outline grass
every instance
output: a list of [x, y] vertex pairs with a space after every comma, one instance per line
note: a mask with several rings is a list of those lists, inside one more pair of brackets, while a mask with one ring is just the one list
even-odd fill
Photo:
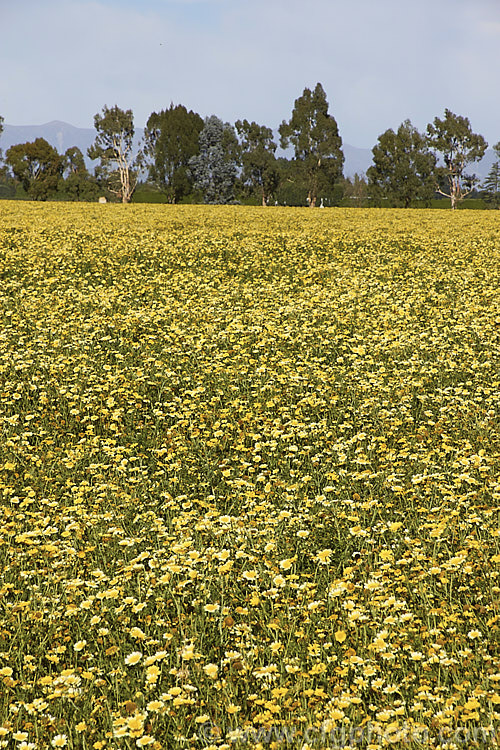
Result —
[[499, 428], [498, 411], [500, 312], [498, 308], [499, 229], [492, 212], [269, 209], [237, 207], [50, 205], [11, 202], [0, 205], [1, 382], [0, 527], [0, 748], [123, 748], [338, 747], [351, 732], [359, 747], [450, 747], [460, 731], [469, 746], [496, 747], [499, 717]]

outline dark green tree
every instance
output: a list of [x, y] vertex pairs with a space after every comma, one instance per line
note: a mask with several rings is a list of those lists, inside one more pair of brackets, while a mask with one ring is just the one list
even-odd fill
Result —
[[468, 165], [482, 158], [488, 145], [482, 135], [473, 133], [471, 127], [469, 119], [452, 113], [449, 109], [445, 109], [445, 115], [444, 119], [435, 118], [433, 123], [427, 126], [427, 143], [437, 154], [442, 156], [445, 166], [439, 166], [435, 172], [437, 178], [436, 191], [451, 199], [451, 209], [456, 209], [458, 202], [473, 190], [478, 181], [477, 176], [465, 174], [465, 170]]
[[99, 189], [97, 182], [89, 173], [85, 163], [84, 157], [81, 151], [78, 147], [74, 146], [67, 149], [63, 158], [64, 191], [68, 197], [75, 201], [86, 200], [93, 200], [98, 197]]
[[[486, 192], [489, 200], [495, 207], [500, 207], [500, 161], [497, 160], [493, 163], [487, 176], [483, 183], [483, 188]], [[500, 160], [500, 142], [493, 146], [493, 149]]]
[[342, 142], [335, 119], [328, 112], [328, 104], [325, 93], [319, 82], [313, 91], [305, 87], [301, 97], [295, 100], [290, 122], [283, 121], [279, 129], [282, 148], [287, 149], [291, 143], [295, 150], [295, 160], [300, 163], [307, 178], [308, 188], [307, 202], [311, 207], [315, 207], [322, 176], [331, 184], [342, 177], [343, 161]]
[[199, 137], [199, 153], [191, 158], [189, 162], [189, 168], [194, 180], [194, 188], [201, 191], [205, 203], [217, 204], [231, 203], [234, 198], [234, 190], [239, 162], [239, 145], [234, 129], [229, 123], [225, 123], [216, 116], [212, 115], [206, 119]]
[[38, 138], [34, 141], [15, 145], [9, 148], [6, 153], [6, 161], [15, 176], [20, 182], [30, 198], [37, 200], [45, 200], [57, 190], [63, 167], [63, 161], [57, 151], [44, 138]]
[[279, 183], [279, 172], [275, 156], [277, 145], [273, 139], [273, 131], [268, 127], [259, 125], [255, 122], [249, 122], [245, 119], [236, 121], [235, 126], [241, 140], [241, 159], [243, 168], [241, 177], [243, 185], [260, 194], [262, 205], [266, 206], [269, 200], [276, 190]]
[[149, 162], [149, 177], [167, 196], [169, 202], [176, 203], [192, 191], [192, 178], [188, 167], [190, 159], [199, 152], [199, 137], [204, 125], [203, 119], [193, 111], [189, 111], [182, 105], [175, 106], [171, 104], [169, 109], [152, 113], [149, 118], [145, 130], [145, 153]]
[[111, 193], [115, 194], [124, 203], [129, 203], [137, 185], [138, 174], [143, 162], [143, 153], [140, 149], [134, 159], [134, 123], [132, 110], [123, 110], [116, 106], [110, 108], [104, 106], [101, 114], [94, 115], [94, 124], [97, 134], [94, 143], [87, 151], [89, 157], [94, 160], [100, 159], [99, 176]]
[[[1, 115], [0, 118], [0, 137], [2, 133], [4, 128], [4, 119]], [[2, 158], [2, 149], [0, 149], [0, 162]]]
[[378, 137], [378, 142], [372, 150], [373, 156], [373, 165], [367, 171], [370, 191], [375, 198], [385, 198], [391, 205], [407, 207], [415, 200], [419, 199], [430, 202], [435, 190], [435, 180], [434, 173], [437, 157], [429, 150], [425, 137], [411, 124], [410, 120], [406, 120], [399, 127], [396, 133], [390, 128]]

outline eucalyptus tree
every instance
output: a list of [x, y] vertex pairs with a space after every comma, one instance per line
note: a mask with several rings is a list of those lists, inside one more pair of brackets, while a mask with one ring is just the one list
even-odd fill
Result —
[[342, 177], [344, 157], [342, 150], [342, 143], [336, 120], [328, 111], [329, 106], [322, 85], [318, 82], [313, 92], [305, 87], [302, 96], [296, 99], [290, 120], [282, 122], [279, 128], [281, 148], [287, 149], [291, 144], [294, 148], [298, 170], [305, 174], [308, 188], [307, 200], [310, 207], [314, 207], [317, 201], [318, 191], [323, 176], [330, 184]]
[[492, 165], [487, 176], [483, 182], [482, 187], [486, 193], [488, 201], [492, 202], [495, 207], [500, 206], [500, 142], [492, 147], [498, 158]]
[[194, 188], [201, 191], [205, 203], [216, 204], [231, 203], [234, 198], [234, 189], [236, 181], [239, 163], [239, 144], [233, 127], [216, 116], [212, 115], [206, 118], [199, 137], [199, 153], [189, 160], [189, 168], [194, 180]]
[[189, 160], [199, 153], [199, 137], [204, 125], [203, 119], [196, 113], [188, 110], [182, 105], [171, 105], [168, 109], [152, 113], [147, 122], [145, 130], [145, 153], [149, 162], [149, 177], [166, 195], [169, 202], [175, 203], [190, 192], [192, 188], [192, 179], [189, 169]]
[[280, 175], [275, 155], [277, 145], [273, 139], [273, 132], [271, 128], [259, 125], [255, 122], [250, 122], [245, 119], [236, 121], [235, 126], [241, 140], [241, 149], [242, 173], [241, 177], [243, 184], [260, 193], [262, 204], [265, 207], [279, 184]]
[[407, 207], [416, 199], [430, 201], [435, 191], [435, 173], [436, 157], [428, 148], [425, 138], [408, 119], [401, 124], [396, 133], [390, 128], [378, 137], [378, 142], [372, 150], [373, 156], [373, 165], [366, 171], [373, 197], [383, 197], [393, 205]]
[[14, 175], [21, 183], [24, 189], [33, 200], [45, 200], [56, 191], [62, 174], [63, 160], [56, 150], [44, 138], [38, 138], [34, 141], [13, 145], [6, 151], [6, 162]]
[[106, 183], [107, 188], [124, 203], [129, 203], [136, 188], [139, 172], [143, 162], [143, 153], [141, 149], [134, 156], [134, 120], [132, 110], [123, 110], [116, 106], [110, 108], [103, 106], [102, 114], [98, 113], [94, 116], [94, 124], [97, 134], [94, 143], [88, 148], [87, 153], [90, 159], [100, 159], [100, 176]]
[[435, 187], [437, 192], [451, 199], [451, 209], [456, 209], [458, 203], [475, 188], [478, 179], [475, 175], [466, 173], [466, 166], [482, 159], [487, 147], [487, 143], [482, 135], [473, 133], [469, 119], [452, 113], [449, 109], [445, 109], [445, 115], [444, 119], [435, 118], [432, 124], [427, 125], [427, 141], [430, 148], [444, 160], [444, 166], [437, 167], [436, 172], [438, 180]]

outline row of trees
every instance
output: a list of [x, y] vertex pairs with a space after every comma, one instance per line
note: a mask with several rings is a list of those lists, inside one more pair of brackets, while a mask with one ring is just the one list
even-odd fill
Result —
[[[331, 114], [323, 87], [319, 82], [313, 90], [306, 88], [296, 100], [289, 120], [279, 126], [280, 146], [286, 150], [293, 148], [293, 158], [276, 158], [277, 145], [271, 128], [246, 120], [238, 120], [233, 127], [214, 115], [205, 119], [179, 104], [151, 114], [146, 124], [142, 143], [136, 149], [133, 111], [107, 106], [93, 118], [97, 137], [86, 155], [99, 163], [92, 175], [88, 172], [82, 152], [74, 146], [61, 155], [42, 138], [12, 147], [6, 152], [6, 166], [20, 183], [32, 199], [46, 199], [63, 183], [66, 196], [78, 200], [93, 200], [104, 190], [126, 204], [131, 200], [140, 178], [145, 178], [173, 204], [190, 198], [212, 203], [228, 203], [236, 200], [256, 198], [264, 205], [274, 202], [305, 203], [312, 207], [317, 206], [319, 194], [335, 203], [345, 193], [359, 198], [369, 196], [372, 201], [387, 205], [409, 206], [418, 201], [426, 205], [437, 194], [449, 197], [453, 208], [477, 187], [479, 180], [467, 171], [469, 166], [483, 157], [488, 144], [481, 135], [473, 133], [469, 120], [446, 109], [444, 119], [436, 117], [423, 135], [407, 120], [395, 131], [390, 129], [381, 134], [373, 150], [373, 165], [367, 171], [366, 179], [356, 176], [354, 181], [344, 180], [342, 142], [335, 119]], [[498, 160], [490, 171], [485, 187], [497, 201], [500, 197], [500, 164]], [[499, 142], [494, 149], [500, 160]]]

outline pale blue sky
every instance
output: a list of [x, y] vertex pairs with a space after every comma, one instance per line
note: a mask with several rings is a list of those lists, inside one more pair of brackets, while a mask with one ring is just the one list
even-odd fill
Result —
[[491, 144], [500, 141], [500, 100], [498, 96], [498, 73], [500, 69], [500, 0], [249, 0], [16, 0], [0, 0], [0, 27], [3, 33], [0, 48], [0, 113], [9, 125], [40, 124], [56, 119], [91, 128], [94, 114], [107, 104], [134, 110], [136, 127], [142, 127], [152, 111], [168, 107], [171, 101], [183, 104], [204, 116], [216, 114], [228, 122], [245, 117], [276, 128], [283, 119], [289, 118], [294, 101], [304, 88], [322, 82], [345, 143], [371, 148], [384, 130], [397, 127], [407, 117], [421, 130], [446, 108], [470, 118], [474, 131], [482, 133]]

